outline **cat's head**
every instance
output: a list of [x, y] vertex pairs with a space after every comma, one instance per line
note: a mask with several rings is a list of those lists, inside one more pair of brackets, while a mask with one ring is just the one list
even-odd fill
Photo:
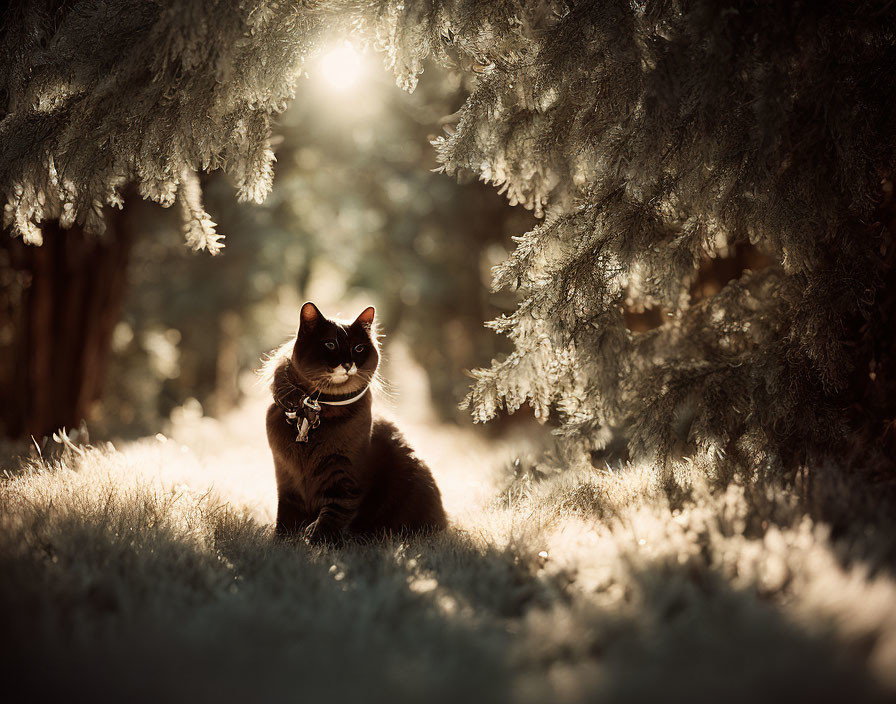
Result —
[[349, 394], [360, 390], [372, 381], [378, 364], [379, 358], [374, 330], [374, 307], [368, 307], [350, 324], [330, 320], [324, 317], [314, 303], [309, 301], [303, 305], [300, 315], [300, 323], [291, 359], [294, 368], [313, 390], [333, 394]]

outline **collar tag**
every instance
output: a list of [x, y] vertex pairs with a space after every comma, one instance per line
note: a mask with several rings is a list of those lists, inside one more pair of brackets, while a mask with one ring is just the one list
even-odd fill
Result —
[[297, 427], [298, 433], [296, 437], [296, 442], [303, 443], [307, 442], [311, 426], [307, 418], [302, 418], [301, 423]]
[[285, 410], [284, 414], [288, 423], [294, 425], [297, 431], [295, 441], [299, 443], [306, 443], [309, 438], [310, 431], [320, 425], [320, 415], [321, 407], [318, 402], [312, 399], [308, 396], [304, 396], [296, 410]]
[[310, 431], [320, 426], [322, 405], [335, 406], [344, 406], [354, 403], [363, 397], [369, 387], [365, 386], [363, 390], [352, 396], [341, 400], [325, 401], [320, 399], [320, 394], [316, 399], [309, 395], [304, 395], [298, 405], [294, 410], [286, 406], [282, 401], [277, 401], [284, 410], [284, 415], [288, 423], [296, 427], [297, 434], [295, 440], [298, 444], [308, 442]]

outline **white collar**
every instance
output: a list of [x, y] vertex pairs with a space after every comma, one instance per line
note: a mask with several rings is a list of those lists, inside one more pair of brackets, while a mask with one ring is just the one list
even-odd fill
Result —
[[370, 386], [365, 386], [359, 393], [346, 399], [338, 401], [325, 401], [318, 399], [317, 402], [323, 405], [336, 406], [342, 406], [352, 404], [362, 398]]

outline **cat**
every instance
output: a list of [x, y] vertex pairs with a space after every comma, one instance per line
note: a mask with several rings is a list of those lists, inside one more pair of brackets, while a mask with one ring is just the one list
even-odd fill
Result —
[[288, 342], [270, 359], [273, 401], [266, 414], [267, 437], [275, 465], [278, 499], [275, 533], [278, 537], [300, 537], [309, 542], [339, 542], [347, 536], [430, 533], [444, 529], [448, 525], [439, 490], [428, 467], [416, 457], [392, 422], [372, 419], [372, 385], [379, 361], [378, 343], [374, 330], [375, 308], [367, 307], [350, 325], [326, 319], [310, 300], [302, 306], [295, 342]]

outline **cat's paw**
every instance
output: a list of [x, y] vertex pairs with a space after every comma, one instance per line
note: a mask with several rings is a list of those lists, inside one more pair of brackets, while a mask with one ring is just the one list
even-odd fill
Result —
[[317, 519], [305, 528], [303, 536], [306, 543], [312, 545], [317, 545], [326, 543], [333, 544], [339, 544], [342, 539], [342, 534], [340, 530]]
[[323, 535], [319, 525], [319, 521], [316, 520], [306, 526], [303, 532], [303, 537], [306, 543], [317, 543]]

